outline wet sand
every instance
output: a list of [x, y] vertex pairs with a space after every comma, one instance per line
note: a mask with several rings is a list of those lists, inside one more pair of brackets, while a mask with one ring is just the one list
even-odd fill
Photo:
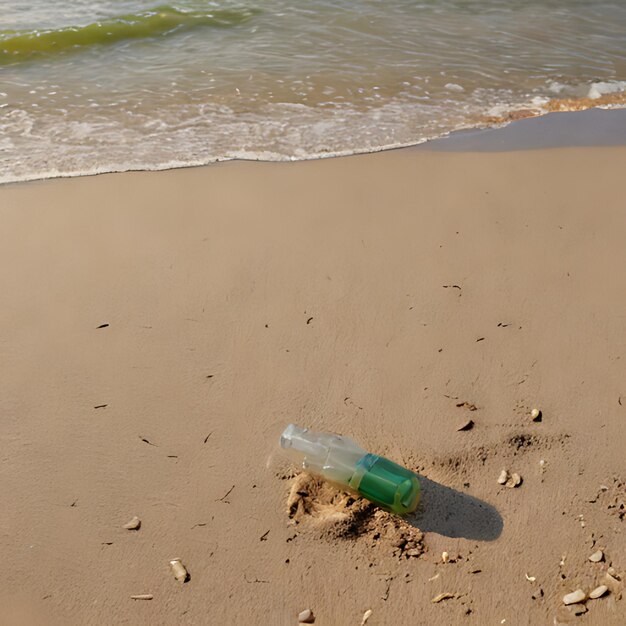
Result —
[[[320, 625], [360, 624], [366, 609], [373, 611], [367, 624], [537, 624], [568, 623], [561, 607], [563, 594], [600, 585], [610, 566], [623, 581], [626, 562], [624, 534], [626, 382], [626, 221], [623, 176], [626, 147], [610, 146], [477, 153], [407, 150], [294, 164], [228, 163], [179, 171], [119, 174], [0, 187], [0, 311], [2, 483], [5, 502], [0, 518], [5, 574], [0, 600], [8, 623], [123, 624], [296, 624], [298, 612], [310, 607]], [[405, 464], [422, 475], [423, 504], [407, 521], [394, 518], [295, 473], [277, 454], [278, 433], [289, 422], [352, 436], [366, 448]], [[588, 601], [580, 624], [621, 625], [626, 613], [618, 579], [603, 598]], [[191, 575], [187, 584], [175, 581], [167, 561], [180, 556]], [[522, 485], [510, 489], [496, 482], [503, 468], [521, 475]], [[121, 528], [136, 514], [143, 523], [137, 532]], [[540, 423], [529, 417], [534, 406], [543, 410]], [[133, 594], [153, 594], [153, 600], [131, 600]], [[587, 561], [600, 548], [603, 562]], [[470, 417], [473, 429], [456, 431]]]

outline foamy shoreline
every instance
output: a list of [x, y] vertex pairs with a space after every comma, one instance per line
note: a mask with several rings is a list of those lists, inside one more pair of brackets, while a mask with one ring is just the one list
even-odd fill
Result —
[[[0, 185], [64, 178], [70, 178], [115, 173], [146, 171], [164, 171], [183, 168], [200, 167], [222, 162], [235, 161], [247, 161], [285, 163], [370, 154], [406, 148], [424, 147], [428, 149], [451, 149], [456, 145], [464, 145], [457, 138], [472, 133], [471, 150], [492, 149], [499, 141], [492, 135], [485, 141], [489, 133], [509, 127], [514, 131], [522, 120], [542, 118], [542, 134], [535, 137], [535, 145], [537, 149], [544, 147], [586, 145], [626, 145], [623, 117], [625, 94], [619, 93], [594, 100], [554, 101], [544, 109], [522, 108], [498, 117], [490, 116], [472, 126], [462, 127], [440, 136], [402, 144], [391, 144], [363, 151], [351, 150], [313, 154], [301, 158], [280, 156], [269, 153], [243, 153], [230, 157], [217, 157], [209, 160], [171, 161], [162, 164], [130, 166], [118, 165], [108, 165], [88, 170], [64, 171], [50, 171], [16, 178], [10, 174], [0, 177]], [[522, 131], [512, 134], [517, 138], [509, 142], [509, 149], [516, 149], [516, 145], [523, 146], [528, 142], [527, 128], [533, 129], [524, 123]], [[557, 112], [559, 123], [567, 113], [569, 133], [565, 134], [554, 131]], [[585, 111], [603, 112], [601, 117], [582, 116], [572, 117], [572, 113], [581, 113]], [[594, 124], [602, 123], [602, 132], [594, 133]], [[576, 138], [583, 133], [585, 138], [583, 143], [578, 143]]]

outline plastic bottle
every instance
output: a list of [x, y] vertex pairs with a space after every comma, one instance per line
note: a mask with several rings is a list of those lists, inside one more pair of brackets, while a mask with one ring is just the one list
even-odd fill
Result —
[[414, 511], [419, 501], [420, 493], [420, 486], [417, 474], [383, 457], [369, 453], [361, 448], [350, 438], [333, 434], [313, 432], [290, 423], [282, 434], [280, 440], [281, 447], [305, 470], [364, 497], [385, 509], [401, 515]]

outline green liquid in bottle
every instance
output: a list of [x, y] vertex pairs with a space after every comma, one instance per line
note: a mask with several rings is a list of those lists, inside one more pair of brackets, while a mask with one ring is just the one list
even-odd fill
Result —
[[357, 464], [356, 470], [350, 482], [350, 486], [357, 490], [359, 494], [386, 509], [398, 514], [404, 514], [414, 511], [419, 501], [420, 493], [420, 486], [417, 476], [409, 470], [383, 457], [372, 454], [366, 454]]

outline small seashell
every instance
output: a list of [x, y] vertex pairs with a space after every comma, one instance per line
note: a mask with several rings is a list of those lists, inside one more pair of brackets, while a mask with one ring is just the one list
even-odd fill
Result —
[[585, 593], [581, 588], [577, 590], [568, 594], [563, 597], [563, 603], [566, 605], [570, 605], [580, 603], [585, 601], [587, 597]]
[[531, 582], [535, 582], [536, 581], [536, 577], [534, 576], [530, 576], [527, 574], [525, 574], [526, 579]]
[[504, 485], [507, 481], [509, 477], [508, 472], [505, 468], [501, 472], [499, 477], [497, 481], [499, 484]]
[[134, 516], [130, 521], [123, 525], [124, 530], [125, 529], [132, 530], [139, 530], [139, 529], [141, 525], [141, 520], [136, 516]]
[[134, 600], [152, 600], [154, 595], [150, 594], [139, 594], [137, 595], [131, 595], [130, 598]]
[[447, 563], [449, 560], [449, 556], [448, 552], [444, 551], [443, 553], [442, 551], [442, 558], [441, 556], [442, 562], [443, 563]]
[[542, 420], [542, 411], [536, 408], [533, 408], [530, 414], [533, 421], [538, 422]]
[[438, 573], [432, 577], [428, 579], [429, 583], [431, 581], [433, 581], [440, 577], [440, 573]]
[[311, 609], [306, 609], [299, 613], [298, 618], [299, 623], [312, 623], [316, 620]]
[[519, 486], [522, 482], [522, 479], [520, 475], [516, 473], [513, 473], [509, 479], [505, 484], [506, 487], [511, 488], [515, 488]]
[[603, 560], [604, 556], [603, 552], [599, 549], [598, 551], [589, 556], [588, 560], [595, 563], [600, 562]]
[[600, 585], [589, 593], [589, 598], [591, 599], [595, 599], [599, 598], [605, 594], [608, 590], [608, 587], [605, 585]]
[[456, 430], [459, 431], [465, 431], [470, 430], [474, 427], [474, 422], [471, 418], [460, 423]]
[[361, 625], [361, 626], [365, 626], [366, 623], [373, 612], [371, 609], [368, 609], [364, 614], [362, 618]]
[[170, 560], [170, 565], [173, 573], [175, 577], [178, 581], [183, 583], [188, 581], [190, 577], [187, 571], [180, 558]]
[[438, 603], [446, 599], [454, 598], [455, 596], [454, 594], [446, 592], [439, 594], [432, 599], [431, 602], [436, 603]]

